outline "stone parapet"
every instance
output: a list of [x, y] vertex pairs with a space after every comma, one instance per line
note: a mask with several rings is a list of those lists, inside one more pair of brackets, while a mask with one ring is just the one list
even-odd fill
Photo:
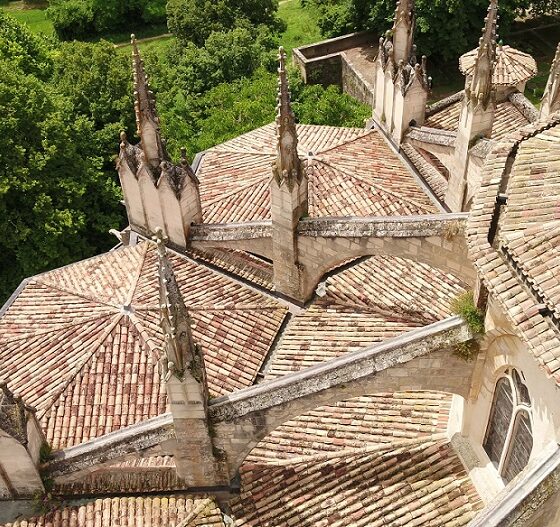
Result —
[[298, 234], [302, 236], [355, 238], [368, 237], [396, 237], [400, 238], [415, 237], [445, 236], [453, 230], [461, 230], [465, 228], [469, 213], [458, 213], [456, 214], [448, 214], [413, 216], [365, 217], [327, 218], [301, 220], [298, 226]]
[[535, 460], [528, 465], [468, 526], [473, 527], [534, 527], [547, 525], [551, 526], [557, 525], [560, 518], [559, 508], [560, 498], [560, 450], [557, 445], [552, 445]]
[[193, 225], [191, 228], [191, 241], [228, 241], [251, 240], [265, 238], [270, 238], [272, 235], [272, 221], [261, 221], [259, 222], [233, 223], [229, 224], [205, 224]]

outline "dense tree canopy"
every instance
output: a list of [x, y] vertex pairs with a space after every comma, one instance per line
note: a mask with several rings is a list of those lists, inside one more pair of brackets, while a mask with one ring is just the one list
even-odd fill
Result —
[[124, 215], [119, 204], [120, 192], [115, 175], [113, 160], [118, 130], [131, 126], [132, 118], [129, 82], [126, 73], [117, 74], [123, 66], [122, 59], [110, 44], [68, 44], [53, 48], [0, 13], [0, 61], [0, 209], [0, 298], [10, 293], [21, 278], [108, 249], [113, 241], [108, 233], [109, 228], [123, 225]]
[[166, 1], [162, 0], [49, 0], [48, 17], [52, 20], [54, 28], [59, 38], [66, 40], [77, 39], [87, 39], [91, 37], [120, 29], [125, 26], [130, 28], [150, 23], [165, 23], [166, 17], [165, 9]]
[[277, 18], [278, 0], [169, 0], [167, 4], [167, 11], [168, 27], [182, 43], [191, 42], [200, 45], [215, 31], [227, 31], [236, 27], [243, 27], [248, 28], [263, 25], [274, 31], [279, 30], [282, 26], [282, 22]]
[[[130, 58], [109, 43], [57, 42], [34, 36], [8, 16], [0, 14], [0, 212], [0, 299], [6, 298], [22, 278], [107, 250], [114, 242], [107, 230], [126, 225], [124, 210], [119, 203], [121, 196], [114, 164], [120, 130], [126, 130], [133, 137], [134, 123]], [[186, 146], [191, 158], [195, 153], [275, 120], [277, 86], [277, 41], [265, 25], [253, 26], [241, 24], [231, 30], [211, 32], [200, 47], [193, 42], [174, 42], [151, 53], [144, 53], [146, 68], [156, 95], [164, 133], [172, 154], [177, 159], [180, 147]], [[361, 127], [370, 110], [334, 88], [324, 89], [318, 86], [305, 86], [295, 72], [290, 72], [295, 113], [301, 122]]]
[[[475, 46], [481, 33], [481, 29], [488, 5], [488, 0], [415, 0], [417, 19], [416, 43], [420, 52], [429, 56], [439, 57], [445, 60], [455, 59], [458, 55]], [[325, 37], [332, 37], [358, 30], [371, 29], [382, 35], [391, 27], [395, 6], [395, 0], [303, 0], [307, 7], [320, 13], [318, 22]], [[506, 37], [515, 17], [530, 12], [537, 14], [560, 11], [560, 0], [500, 0], [500, 36]]]

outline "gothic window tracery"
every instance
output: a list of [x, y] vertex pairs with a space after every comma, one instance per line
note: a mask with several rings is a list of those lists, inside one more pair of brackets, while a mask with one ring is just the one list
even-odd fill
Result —
[[505, 371], [496, 383], [493, 400], [483, 446], [490, 459], [506, 483], [510, 481], [528, 464], [533, 444], [530, 401], [529, 392], [521, 374], [513, 368]]

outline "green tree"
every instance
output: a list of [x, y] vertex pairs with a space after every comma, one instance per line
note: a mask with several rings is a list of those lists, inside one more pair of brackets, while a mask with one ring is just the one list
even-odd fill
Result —
[[247, 28], [263, 25], [274, 31], [278, 31], [283, 28], [283, 24], [277, 16], [278, 0], [169, 0], [167, 4], [167, 22], [170, 31], [174, 33], [182, 43], [193, 42], [200, 47], [213, 31], [227, 31], [236, 27], [243, 27]]
[[133, 123], [129, 62], [107, 43], [95, 44], [69, 43], [53, 47], [3, 15], [0, 19], [0, 37], [4, 45], [0, 48], [0, 193], [0, 297], [5, 298], [22, 278], [108, 249], [114, 242], [107, 230], [124, 224], [124, 212], [119, 204], [120, 192], [114, 167], [114, 157], [118, 149], [118, 132], [123, 128], [131, 130]]
[[[415, 0], [415, 6], [417, 18], [416, 42], [421, 53], [433, 57], [451, 60], [476, 45], [480, 34], [489, 0]], [[391, 28], [395, 6], [395, 0], [306, 0], [307, 7], [319, 12], [318, 23], [324, 36], [331, 37], [358, 30], [370, 29], [382, 35]], [[499, 6], [500, 14], [499, 33], [501, 37], [507, 38], [513, 20], [518, 16], [527, 14], [560, 13], [560, 0], [501, 0]]]

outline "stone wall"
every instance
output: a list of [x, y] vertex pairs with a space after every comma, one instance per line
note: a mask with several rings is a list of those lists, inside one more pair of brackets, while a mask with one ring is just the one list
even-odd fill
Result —
[[326, 40], [315, 44], [300, 47], [293, 50], [293, 62], [299, 69], [306, 84], [337, 85], [343, 88], [343, 61], [341, 57], [341, 53], [346, 50], [358, 46], [378, 41], [374, 32], [364, 31]]
[[341, 74], [342, 90], [349, 95], [366, 105], [373, 107], [375, 94], [374, 88], [348, 61], [343, 54], [341, 57]]

